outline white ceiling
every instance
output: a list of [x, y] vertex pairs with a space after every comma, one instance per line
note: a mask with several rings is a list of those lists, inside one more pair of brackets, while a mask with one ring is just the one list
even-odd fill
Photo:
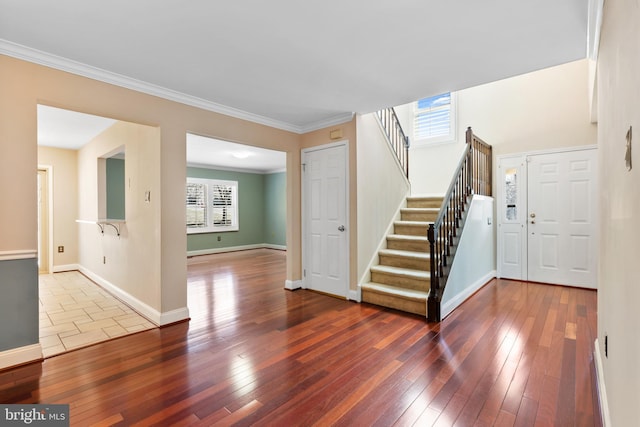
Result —
[[187, 165], [197, 167], [215, 167], [219, 169], [225, 169], [242, 171], [266, 173], [284, 171], [286, 167], [286, 153], [282, 152], [228, 142], [187, 133]]
[[353, 112], [365, 113], [451, 90], [456, 90], [586, 57], [588, 0], [468, 0], [446, 1], [410, 0], [311, 0], [247, 0], [225, 1], [195, 0], [110, 0], [0, 0], [0, 52], [187, 103], [301, 133], [348, 119]]
[[[239, 144], [191, 134], [187, 134], [186, 138], [187, 142], [186, 152], [187, 162], [189, 166], [264, 173], [286, 170], [286, 153]], [[38, 145], [75, 150], [79, 149], [116, 122], [116, 120], [38, 104]]]
[[37, 109], [38, 131], [38, 145], [77, 150], [116, 122], [116, 120], [42, 105], [38, 105]]

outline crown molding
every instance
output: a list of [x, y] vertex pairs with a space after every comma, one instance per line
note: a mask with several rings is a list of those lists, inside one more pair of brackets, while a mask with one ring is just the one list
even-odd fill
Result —
[[352, 120], [355, 114], [356, 113], [351, 112], [343, 113], [305, 126], [301, 127], [298, 133], [302, 134], [314, 131], [332, 126], [343, 124]]
[[353, 113], [342, 114], [303, 126], [296, 125], [276, 120], [213, 102], [119, 74], [22, 45], [0, 38], [0, 54], [78, 75], [150, 95], [202, 109], [263, 125], [299, 134], [310, 132], [326, 127], [344, 123], [350, 121], [353, 117]]

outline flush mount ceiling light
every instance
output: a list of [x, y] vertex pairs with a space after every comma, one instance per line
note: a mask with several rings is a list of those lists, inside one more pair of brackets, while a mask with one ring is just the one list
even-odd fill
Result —
[[253, 153], [249, 151], [237, 151], [231, 153], [232, 156], [238, 159], [245, 159], [251, 156]]

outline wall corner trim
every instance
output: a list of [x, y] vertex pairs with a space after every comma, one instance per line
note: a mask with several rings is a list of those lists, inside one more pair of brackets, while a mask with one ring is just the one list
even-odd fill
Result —
[[611, 422], [605, 383], [604, 378], [603, 366], [598, 339], [595, 339], [594, 344], [594, 359], [596, 371], [597, 389], [601, 412], [603, 427], [611, 427]]
[[292, 290], [298, 289], [302, 288], [302, 280], [286, 280], [285, 283], [285, 289]]
[[360, 303], [361, 301], [361, 287], [362, 286], [358, 285], [358, 289], [356, 290], [349, 289], [348, 294], [348, 300], [354, 301]]
[[42, 360], [43, 356], [41, 344], [38, 343], [0, 352], [0, 369], [2, 369], [25, 364]]
[[190, 319], [190, 316], [188, 307], [183, 307], [178, 309], [177, 309], [166, 312], [160, 313], [160, 320], [159, 325], [163, 326], [182, 321]]

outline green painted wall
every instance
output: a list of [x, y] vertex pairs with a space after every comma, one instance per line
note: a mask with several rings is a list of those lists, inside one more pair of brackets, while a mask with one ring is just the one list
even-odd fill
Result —
[[265, 243], [275, 245], [286, 246], [286, 173], [283, 172], [264, 175], [265, 212], [264, 219]]
[[125, 219], [125, 159], [107, 158], [106, 161], [106, 176], [107, 218], [112, 219]]
[[[282, 224], [275, 224], [275, 219], [266, 221], [267, 212], [273, 212], [276, 208], [272, 207], [266, 196], [268, 192], [276, 197], [280, 197], [279, 193], [282, 192], [282, 202], [286, 204], [285, 193], [285, 177], [277, 178], [268, 175], [187, 167], [187, 177], [229, 180], [238, 181], [239, 231], [191, 234], [187, 234], [187, 251], [193, 251], [269, 243], [280, 245], [286, 245], [284, 234], [286, 219], [283, 214], [282, 219]], [[280, 191], [276, 187], [279, 181], [283, 187]], [[284, 213], [285, 206], [281, 209]], [[269, 180], [269, 185], [265, 184]]]

